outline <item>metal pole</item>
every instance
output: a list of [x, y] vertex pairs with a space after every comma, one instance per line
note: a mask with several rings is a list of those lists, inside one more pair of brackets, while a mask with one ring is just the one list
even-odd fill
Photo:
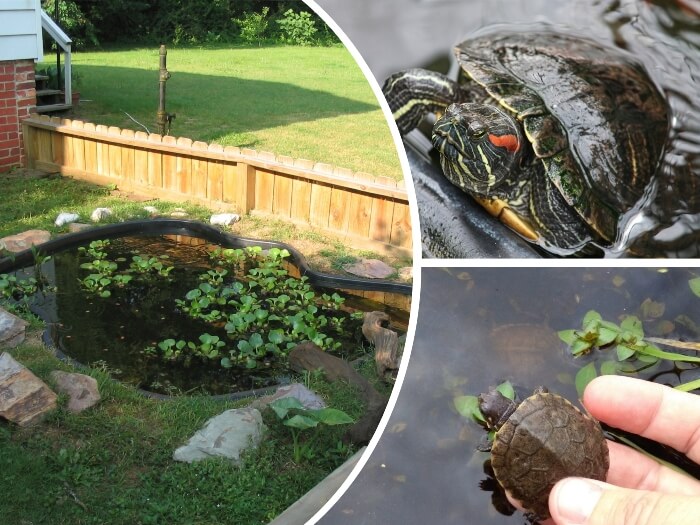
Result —
[[171, 76], [166, 67], [167, 50], [165, 45], [161, 45], [159, 53], [160, 57], [159, 84], [159, 105], [157, 115], [157, 121], [159, 132], [159, 134], [164, 135], [168, 124], [168, 115], [165, 108], [166, 102], [166, 82]]
[[[61, 49], [57, 42], [56, 44], [56, 49], [57, 71], [57, 84], [56, 89], [61, 89], [61, 61], [60, 59]], [[59, 0], [55, 0], [55, 9], [54, 18], [56, 23], [60, 28], [59, 19]]]

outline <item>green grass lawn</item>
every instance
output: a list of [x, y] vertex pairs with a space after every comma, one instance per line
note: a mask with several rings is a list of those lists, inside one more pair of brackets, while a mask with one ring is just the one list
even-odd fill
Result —
[[[20, 525], [72, 525], [105, 524], [118, 525], [265, 524], [288, 507], [354, 452], [339, 441], [345, 427], [322, 427], [309, 432], [310, 453], [297, 464], [292, 459], [292, 444], [288, 428], [279, 423], [270, 409], [262, 413], [268, 431], [258, 450], [248, 453], [241, 468], [225, 460], [208, 460], [191, 464], [177, 463], [171, 457], [174, 449], [181, 445], [210, 417], [245, 403], [216, 400], [205, 397], [183, 397], [170, 401], [158, 401], [146, 398], [111, 378], [108, 371], [93, 368], [77, 370], [97, 378], [102, 398], [98, 405], [81, 414], [73, 414], [60, 407], [66, 400], [59, 398], [59, 408], [36, 426], [21, 429], [0, 421], [0, 470], [3, 482], [3, 496], [0, 500], [1, 523]], [[35, 340], [9, 352], [45, 381], [51, 369], [75, 370], [69, 365], [56, 359]], [[328, 400], [329, 405], [344, 410], [356, 418], [363, 412], [354, 391], [345, 385], [329, 384], [313, 373], [306, 378], [310, 385]]]
[[[168, 51], [168, 69], [173, 77], [167, 82], [167, 111], [177, 114], [170, 134], [208, 142], [247, 147], [317, 161], [400, 180], [402, 175], [396, 150], [387, 123], [369, 84], [352, 57], [344, 47], [307, 47], [276, 46], [272, 47], [238, 47], [207, 49], [175, 48]], [[97, 123], [133, 129], [142, 129], [128, 117], [127, 112], [154, 133], [158, 96], [158, 48], [75, 53], [73, 57], [76, 85], [83, 101], [74, 112], [74, 117]]]

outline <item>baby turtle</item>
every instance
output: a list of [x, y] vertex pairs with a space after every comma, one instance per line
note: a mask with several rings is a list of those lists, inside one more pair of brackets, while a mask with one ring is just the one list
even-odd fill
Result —
[[568, 476], [579, 476], [605, 481], [609, 465], [609, 456], [607, 444], [600, 425], [597, 421], [582, 413], [567, 400], [542, 388], [537, 388], [532, 395], [520, 403], [510, 400], [493, 388], [479, 396], [479, 406], [486, 420], [488, 427], [496, 432], [491, 448], [491, 463], [496, 478], [503, 488], [527, 510], [534, 514], [539, 520], [549, 518], [548, 500], [549, 493], [556, 482]]

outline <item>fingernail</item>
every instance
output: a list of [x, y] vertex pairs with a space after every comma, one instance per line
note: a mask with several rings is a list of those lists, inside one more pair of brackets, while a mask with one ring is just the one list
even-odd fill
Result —
[[602, 494], [602, 488], [599, 486], [585, 479], [579, 478], [569, 478], [560, 483], [555, 494], [555, 504], [560, 517], [568, 524], [573, 525], [580, 525], [584, 524], [592, 513], [598, 502]]

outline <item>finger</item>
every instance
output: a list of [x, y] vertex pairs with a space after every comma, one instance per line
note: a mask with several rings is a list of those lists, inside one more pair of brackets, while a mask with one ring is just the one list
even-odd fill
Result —
[[621, 487], [675, 494], [695, 496], [700, 496], [700, 481], [662, 465], [655, 460], [627, 446], [612, 442], [607, 442], [610, 454], [610, 466], [607, 477], [607, 482]]
[[566, 478], [555, 485], [550, 495], [549, 505], [553, 520], [558, 525], [657, 525], [695, 523], [700, 523], [700, 496], [685, 496], [665, 494], [656, 492], [621, 488], [605, 483], [581, 478]]
[[693, 461], [700, 462], [700, 396], [678, 391], [665, 386], [642, 380], [618, 376], [601, 376], [590, 382], [584, 393], [583, 403], [593, 417], [614, 427], [628, 431], [668, 445], [685, 454]]

